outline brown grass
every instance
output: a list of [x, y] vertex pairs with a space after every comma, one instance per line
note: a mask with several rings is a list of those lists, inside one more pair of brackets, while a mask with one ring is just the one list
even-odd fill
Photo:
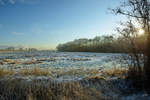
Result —
[[3, 59], [2, 62], [12, 63], [11, 62], [13, 61], [9, 59]]
[[91, 76], [86, 78], [88, 80], [94, 79], [97, 80], [105, 80], [105, 77], [96, 75], [95, 76]]
[[64, 69], [61, 69], [57, 70], [56, 74], [57, 72], [57, 77], [63, 76], [66, 75], [84, 75], [85, 74], [83, 70], [84, 69], [77, 70], [79, 69], [70, 69], [66, 71]]
[[16, 73], [11, 69], [9, 70], [4, 69], [0, 69], [0, 77], [7, 75], [12, 75]]
[[22, 69], [18, 71], [18, 74], [21, 75], [28, 75], [41, 76], [47, 76], [51, 75], [49, 71], [49, 70], [36, 67], [29, 69]]
[[100, 72], [98, 70], [94, 69], [82, 69], [84, 68], [76, 69], [72, 68], [68, 70], [67, 71], [63, 69], [60, 69], [56, 71], [57, 75], [57, 77], [64, 76], [65, 75], [69, 75], [82, 76], [86, 76], [86, 75], [90, 76], [94, 76], [98, 74]]
[[0, 69], [0, 77], [7, 75], [15, 75], [13, 74], [22, 75], [28, 75], [41, 76], [48, 76], [52, 74], [48, 71], [50, 70], [38, 68], [39, 67], [33, 67], [35, 68], [27, 69], [21, 69], [17, 72], [16, 72], [11, 69]]
[[[36, 76], [49, 76], [56, 75], [57, 77], [68, 76], [72, 76], [83, 77], [87, 79], [93, 78], [100, 79], [104, 79], [108, 77], [117, 77], [124, 78], [128, 71], [127, 69], [120, 68], [114, 67], [110, 69], [99, 70], [97, 69], [82, 69], [84, 68], [78, 69], [74, 69], [72, 68], [67, 70], [67, 71], [64, 69], [47, 69], [35, 67], [34, 68], [22, 69], [21, 69], [16, 72], [12, 70], [8, 70], [0, 69], [0, 76], [8, 75], [12, 75], [14, 74], [27, 76], [29, 75], [33, 76], [31, 75]], [[101, 72], [101, 76], [100, 74]]]
[[113, 68], [103, 70], [102, 72], [104, 76], [110, 76], [121, 77], [125, 77], [123, 76], [127, 73], [128, 69], [122, 68], [113, 67]]
[[[111, 100], [110, 97], [105, 97], [102, 92], [93, 86], [85, 87], [83, 84], [85, 84], [87, 81], [85, 83], [82, 81], [81, 83], [80, 81], [58, 82], [56, 81], [51, 79], [47, 80], [48, 79], [42, 79], [42, 81], [35, 78], [29, 82], [26, 81], [26, 79], [19, 78], [13, 79], [9, 78], [9, 79], [0, 80], [0, 100]], [[88, 70], [80, 69], [71, 69], [65, 72], [64, 71], [59, 69], [57, 70], [49, 69], [51, 70], [45, 69], [43, 69], [36, 67], [33, 68], [29, 69], [22, 69], [18, 71], [17, 75], [24, 75], [45, 76], [52, 75], [51, 72], [57, 73], [63, 76], [64, 75], [82, 75], [89, 74], [89, 80], [87, 79], [89, 83], [90, 83], [94, 82], [90, 80], [91, 79], [95, 79], [94, 84], [96, 81], [98, 85], [98, 80], [106, 79], [104, 77], [100, 76], [99, 75], [99, 70], [93, 69], [86, 69]], [[123, 69], [113, 68], [113, 71], [112, 69], [110, 70], [104, 71], [105, 73], [110, 75], [115, 74], [120, 75], [118, 74], [122, 72]], [[12, 75], [16, 73], [9, 74], [9, 71], [5, 70], [2, 70], [3, 73], [6, 73], [2, 75]], [[118, 99], [114, 99], [112, 100], [116, 100]], [[0, 73], [1, 75], [1, 70]]]
[[[97, 90], [93, 88], [85, 88], [78, 82], [60, 83], [48, 81], [44, 81], [32, 80], [30, 83], [26, 84], [25, 80], [21, 79], [10, 79], [8, 80], [0, 81], [0, 100], [105, 100], [103, 96], [100, 91]], [[46, 82], [47, 85], [43, 84], [43, 82]], [[107, 100], [109, 100], [108, 98]]]

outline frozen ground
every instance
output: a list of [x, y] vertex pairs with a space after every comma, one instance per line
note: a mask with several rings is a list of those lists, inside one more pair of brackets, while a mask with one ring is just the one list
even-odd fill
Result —
[[88, 53], [70, 52], [56, 52], [40, 51], [38, 52], [24, 52], [6, 53], [0, 53], [0, 66], [3, 68], [8, 68], [13, 66], [14, 69], [27, 68], [35, 67], [48, 68], [64, 68], [68, 67], [75, 68], [107, 68], [117, 66], [121, 66], [120, 63], [120, 58], [121, 54], [102, 53]]
[[[54, 79], [57, 83], [66, 82], [75, 81], [73, 82], [79, 81], [85, 87], [91, 88], [95, 88], [96, 90], [101, 91], [103, 96], [106, 97], [118, 98], [118, 100], [150, 100], [150, 96], [145, 92], [137, 92], [132, 88], [130, 86], [130, 82], [120, 78], [113, 75], [109, 76], [104, 76], [101, 72], [106, 69], [111, 70], [112, 67], [119, 67], [119, 68], [125, 65], [126, 64], [121, 62], [125, 60], [120, 60], [120, 57], [122, 57], [122, 54], [102, 53], [90, 53], [70, 52], [53, 52], [43, 51], [39, 51], [37, 52], [25, 52], [5, 53], [0, 53], [0, 67], [6, 69], [10, 69], [10, 68], [16, 71], [16, 72], [21, 69], [28, 68], [39, 67], [45, 69], [52, 69], [56, 71], [56, 74], [55, 72], [50, 75], [53, 77], [41, 76], [23, 76], [13, 75], [8, 78], [8, 76], [6, 76], [0, 79], [0, 83], [1, 82], [10, 78], [13, 80], [19, 79], [24, 80], [25, 83], [31, 82], [34, 80], [39, 80], [45, 84], [43, 85], [48, 84], [43, 80], [47, 80], [46, 82]], [[102, 78], [98, 78], [94, 76], [102, 76]], [[57, 71], [58, 70], [59, 76], [58, 74], [56, 75]], [[95, 75], [91, 75], [92, 72]], [[59, 69], [64, 69], [62, 70], [59, 71]], [[77, 70], [72, 70], [72, 69], [76, 69]], [[90, 69], [94, 69], [95, 70], [90, 70]], [[134, 91], [134, 93], [131, 92]]]

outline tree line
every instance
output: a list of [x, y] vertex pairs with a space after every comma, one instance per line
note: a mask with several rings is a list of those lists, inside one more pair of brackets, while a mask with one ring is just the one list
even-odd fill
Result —
[[120, 53], [127, 52], [128, 50], [127, 48], [129, 47], [128, 42], [129, 41], [127, 41], [121, 37], [119, 37], [117, 38], [110, 35], [104, 35], [102, 36], [96, 36], [95, 38], [91, 39], [84, 38], [80, 39], [76, 39], [73, 41], [68, 42], [63, 44], [59, 44], [57, 47], [58, 52], [59, 51], [68, 52], [93, 52], [108, 53]]

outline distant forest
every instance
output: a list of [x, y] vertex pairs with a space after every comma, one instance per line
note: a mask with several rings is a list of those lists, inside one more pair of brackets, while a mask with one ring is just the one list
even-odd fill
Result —
[[118, 38], [111, 36], [96, 36], [95, 38], [91, 39], [81, 38], [83, 39], [76, 39], [73, 41], [68, 42], [63, 44], [59, 44], [57, 47], [58, 52], [59, 51], [68, 52], [94, 52], [109, 53], [122, 53], [129, 52], [127, 51], [129, 47], [130, 48], [128, 41], [127, 42], [124, 38], [118, 37]]

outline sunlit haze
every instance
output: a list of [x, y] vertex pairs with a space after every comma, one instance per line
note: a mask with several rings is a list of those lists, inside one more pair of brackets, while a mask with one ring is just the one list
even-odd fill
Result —
[[142, 35], [146, 32], [142, 29], [143, 28], [139, 29], [138, 34], [141, 35]]

